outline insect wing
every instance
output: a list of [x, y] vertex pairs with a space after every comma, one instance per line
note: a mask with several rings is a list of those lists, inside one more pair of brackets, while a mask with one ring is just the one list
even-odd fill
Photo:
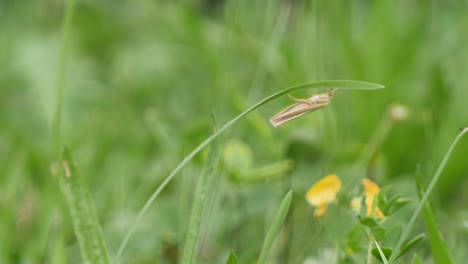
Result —
[[312, 104], [305, 103], [303, 102], [299, 102], [285, 109], [276, 115], [271, 118], [270, 117], [270, 122], [274, 127], [278, 127], [296, 118], [308, 113], [319, 109], [328, 105], [328, 102]]

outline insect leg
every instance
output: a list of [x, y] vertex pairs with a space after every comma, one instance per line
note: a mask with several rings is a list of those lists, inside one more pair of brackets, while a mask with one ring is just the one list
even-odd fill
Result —
[[310, 105], [314, 103], [315, 102], [312, 102], [308, 99], [303, 99], [297, 98], [289, 94], [288, 93], [288, 97], [292, 100], [300, 103], [304, 103]]

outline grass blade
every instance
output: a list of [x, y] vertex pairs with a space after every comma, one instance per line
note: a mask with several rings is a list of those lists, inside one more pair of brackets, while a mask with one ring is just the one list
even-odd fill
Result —
[[56, 160], [63, 163], [63, 171], [57, 168], [56, 174], [59, 178], [60, 189], [70, 213], [74, 228], [79, 243], [83, 263], [111, 263], [108, 252], [89, 192], [82, 180], [67, 148], [62, 149], [62, 129], [61, 129], [63, 97], [65, 82], [65, 75], [68, 58], [68, 53], [71, 29], [75, 5], [75, 0], [67, 0], [66, 7], [62, 23], [62, 34], [56, 82], [55, 85], [55, 105], [53, 119], [54, 147], [55, 148]]
[[229, 256], [226, 262], [226, 264], [237, 264], [237, 259], [235, 254], [234, 251], [232, 251]]
[[161, 191], [164, 189], [175, 176], [189, 161], [205, 147], [226, 130], [238, 121], [251, 112], [263, 105], [275, 99], [292, 92], [298, 90], [310, 89], [325, 88], [352, 89], [350, 90], [372, 90], [385, 88], [382, 85], [373, 83], [357, 81], [341, 80], [330, 80], [326, 81], [308, 82], [290, 87], [273, 94], [261, 100], [254, 105], [238, 115], [231, 120], [205, 140], [183, 159], [169, 175], [153, 193], [143, 206], [122, 242], [114, 258], [114, 261], [118, 261], [131, 236], [147, 211]]
[[454, 263], [453, 259], [452, 259], [448, 248], [443, 237], [439, 230], [437, 222], [434, 216], [433, 212], [428, 203], [424, 204], [424, 217], [429, 239], [432, 250], [432, 254], [434, 258], [434, 262], [437, 264], [449, 264]]
[[452, 143], [440, 164], [437, 170], [430, 183], [417, 207], [409, 221], [405, 226], [401, 236], [397, 244], [394, 248], [394, 251], [389, 260], [389, 263], [391, 263], [399, 256], [404, 242], [408, 236], [414, 223], [416, 219], [426, 202], [428, 198], [435, 186], [453, 150], [457, 144], [459, 140], [463, 137], [464, 134], [468, 132], [468, 127], [462, 130], [457, 136]]
[[382, 249], [378, 243], [375, 239], [374, 237], [371, 237], [372, 242], [374, 243], [378, 251], [380, 257], [384, 264], [388, 264], [388, 261], [383, 251], [382, 250]]
[[110, 263], [109, 255], [107, 249], [102, 233], [89, 192], [79, 174], [68, 149], [64, 148], [63, 155], [64, 159], [63, 164], [64, 173], [57, 173], [60, 175], [59, 182], [61, 191], [70, 212], [71, 218], [73, 222], [74, 230], [80, 246], [83, 263]]
[[412, 261], [412, 264], [423, 264], [422, 260], [421, 259], [418, 255], [415, 255]]
[[282, 225], [289, 209], [291, 203], [292, 197], [292, 190], [290, 190], [285, 196], [282, 201], [280, 205], [279, 209], [269, 230], [265, 239], [259, 259], [257, 264], [261, 264], [266, 263], [267, 257], [274, 240]]
[[[423, 208], [423, 214], [428, 235], [430, 243], [432, 249], [432, 253], [434, 260], [435, 264], [450, 264], [454, 262], [450, 254], [449, 250], [441, 233], [437, 223], [436, 218], [432, 209], [429, 201], [426, 201]], [[425, 188], [423, 187], [421, 172], [420, 168], [418, 168], [417, 174], [416, 178], [418, 179], [419, 193], [421, 199], [422, 193]]]
[[190, 217], [187, 235], [182, 256], [182, 263], [187, 264], [193, 263], [196, 258], [196, 255], [198, 247], [198, 237], [203, 210], [205, 202], [207, 186], [207, 179], [214, 173], [217, 162], [216, 157], [217, 159], [218, 154], [217, 149], [217, 145], [218, 144], [214, 143], [210, 151], [207, 162], [206, 166], [205, 171], [199, 178], [197, 184], [192, 205], [192, 209]]
[[[68, 57], [69, 42], [71, 30], [72, 20], [74, 12], [75, 0], [67, 0], [66, 3], [66, 8], [62, 24], [62, 31], [61, 48], [59, 58], [57, 77], [55, 87], [55, 106], [53, 118], [53, 125], [54, 139], [55, 153], [59, 158], [61, 154], [62, 142], [61, 127], [62, 115], [62, 111], [63, 95], [65, 80], [65, 74]], [[57, 159], [61, 161], [61, 158]]]
[[403, 245], [401, 250], [399, 256], [401, 256], [411, 249], [412, 247], [424, 239], [425, 235], [423, 234], [421, 234], [415, 237], [414, 238]]

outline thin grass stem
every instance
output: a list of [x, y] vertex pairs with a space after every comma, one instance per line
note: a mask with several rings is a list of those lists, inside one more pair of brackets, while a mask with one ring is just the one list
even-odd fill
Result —
[[285, 219], [289, 209], [292, 199], [292, 190], [290, 190], [285, 196], [282, 201], [277, 212], [275, 217], [270, 227], [266, 237], [259, 257], [258, 264], [265, 264], [272, 245]]
[[206, 199], [207, 183], [209, 177], [214, 173], [217, 162], [217, 158], [218, 154], [217, 149], [217, 145], [218, 144], [214, 143], [210, 151], [206, 165], [205, 170], [199, 178], [197, 184], [191, 209], [191, 213], [184, 247], [182, 257], [181, 263], [185, 264], [189, 264], [193, 263], [197, 256], [198, 242], [199, 233], [201, 220]]
[[57, 76], [55, 86], [55, 106], [53, 118], [54, 147], [57, 160], [61, 160], [62, 150], [61, 152], [62, 144], [62, 133], [61, 129], [62, 117], [63, 97], [65, 82], [65, 77], [66, 69], [68, 58], [68, 54], [71, 30], [74, 11], [75, 4], [75, 0], [67, 0], [66, 3], [66, 8], [62, 24], [62, 31], [61, 46], [58, 65]]

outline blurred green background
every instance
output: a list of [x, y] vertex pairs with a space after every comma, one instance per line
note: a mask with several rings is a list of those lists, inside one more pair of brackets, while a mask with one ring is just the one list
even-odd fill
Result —
[[[114, 254], [142, 205], [179, 162], [212, 132], [214, 113], [218, 127], [266, 96], [292, 85], [314, 80], [351, 79], [384, 84], [386, 89], [371, 91], [338, 91], [329, 107], [277, 129], [271, 127], [267, 119], [292, 102], [286, 97], [273, 101], [245, 118], [220, 138], [221, 165], [212, 179], [202, 222], [199, 263], [224, 263], [230, 250], [235, 249], [240, 263], [255, 263], [267, 229], [281, 199], [290, 188], [294, 191], [293, 207], [285, 227], [281, 232], [270, 255], [272, 263], [304, 263], [335, 249], [346, 240], [347, 231], [344, 227], [354, 220], [350, 214], [335, 212], [335, 216], [325, 221], [313, 219], [314, 208], [306, 203], [304, 196], [309, 187], [320, 178], [334, 171], [344, 180], [371, 138], [382, 138], [367, 172], [359, 177], [370, 177], [380, 185], [392, 185], [392, 191], [403, 193], [414, 201], [394, 217], [404, 224], [417, 202], [414, 173], [420, 163], [424, 177], [430, 179], [460, 127], [467, 126], [468, 70], [468, 1], [325, 1], [249, 1], [245, 0], [163, 1], [79, 1], [76, 5], [70, 44], [63, 109], [63, 140], [70, 148], [90, 190], [110, 253]], [[0, 8], [0, 263], [80, 263], [79, 247], [56, 180], [51, 176], [50, 165], [54, 158], [52, 119], [64, 2], [55, 0], [35, 1], [1, 0]], [[175, 263], [182, 248], [196, 179], [202, 173], [206, 156], [205, 152], [190, 163], [158, 197], [132, 237], [123, 257], [125, 263]], [[468, 180], [468, 138], [463, 138], [454, 152], [432, 197], [440, 226], [457, 264], [468, 258]], [[393, 124], [385, 135], [377, 128], [387, 121], [387, 110], [395, 102], [406, 106], [409, 114], [407, 119]], [[430, 262], [430, 248], [426, 240], [413, 250]], [[293, 94], [297, 97], [306, 97], [323, 90]], [[416, 229], [424, 232], [424, 223], [419, 221]], [[282, 162], [287, 162], [279, 169], [270, 169]]]

